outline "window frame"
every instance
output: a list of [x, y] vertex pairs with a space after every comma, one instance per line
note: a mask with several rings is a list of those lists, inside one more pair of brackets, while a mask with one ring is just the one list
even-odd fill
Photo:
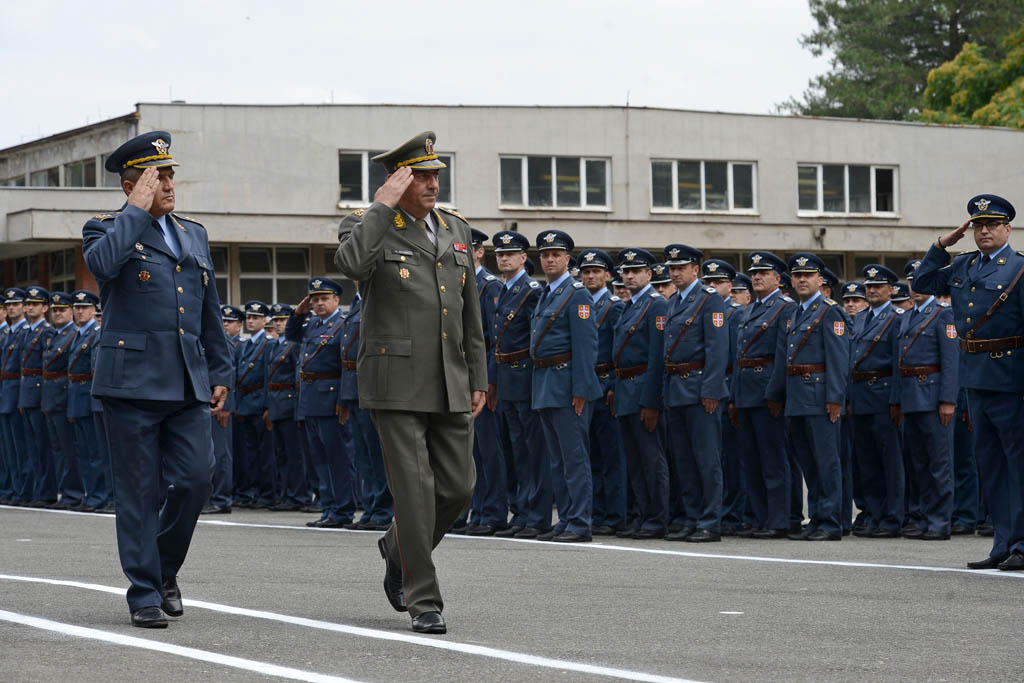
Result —
[[[371, 158], [382, 152], [362, 150], [338, 149], [338, 156], [345, 155], [361, 155], [361, 200], [341, 199], [340, 192], [340, 177], [338, 184], [339, 188], [337, 205], [339, 209], [345, 209], [364, 208], [373, 202], [373, 198], [369, 194], [369, 183]], [[450, 196], [448, 201], [438, 201], [437, 205], [452, 208], [456, 207], [456, 162], [456, 155], [452, 152], [444, 152], [438, 151], [437, 156], [446, 158], [446, 170], [449, 176]]]
[[[816, 190], [817, 208], [813, 210], [799, 208], [799, 184], [797, 190], [797, 216], [815, 218], [859, 217], [886, 218], [900, 218], [900, 180], [899, 166], [895, 164], [871, 164], [815, 162], [797, 162], [798, 177], [800, 168], [814, 167], [816, 171]], [[842, 212], [823, 211], [823, 167], [827, 166], [843, 166], [844, 206], [846, 210]], [[869, 212], [850, 212], [850, 166], [867, 166], [869, 170], [870, 202], [871, 208]], [[890, 170], [893, 174], [893, 211], [877, 211], [877, 179], [876, 175], [878, 170]]]
[[[577, 155], [541, 155], [519, 154], [499, 154], [499, 161], [497, 166], [498, 180], [498, 210], [560, 211], [603, 212], [609, 213], [613, 211], [612, 202], [612, 182], [611, 157]], [[557, 159], [578, 159], [580, 178], [580, 204], [576, 206], [557, 206]], [[551, 191], [552, 205], [546, 206], [529, 204], [528, 160], [532, 158], [548, 159], [551, 167]], [[520, 161], [521, 203], [513, 204], [502, 201], [501, 164], [502, 159], [516, 159]], [[587, 203], [587, 185], [586, 164], [593, 161], [605, 163], [605, 193], [606, 203], [602, 205], [592, 205]]]
[[[271, 289], [273, 301], [263, 302], [268, 305], [272, 305], [281, 301], [278, 286], [278, 280], [300, 280], [306, 283], [312, 275], [312, 249], [311, 245], [265, 244], [247, 244], [239, 246], [238, 281], [240, 299], [246, 299], [241, 295], [242, 281], [246, 279], [271, 279]], [[298, 249], [305, 250], [308, 272], [304, 274], [294, 273], [279, 273], [278, 268], [278, 249], [293, 250]], [[241, 266], [241, 253], [243, 249], [270, 249], [271, 272], [244, 272]], [[231, 265], [229, 259], [229, 284]], [[240, 301], [238, 305], [242, 305], [245, 301]], [[216, 277], [222, 277], [215, 273]]]
[[[741, 160], [704, 159], [652, 157], [649, 161], [649, 209], [652, 214], [729, 215], [744, 215], [755, 216], [759, 215], [758, 187], [759, 181], [757, 161]], [[700, 167], [700, 181], [701, 209], [679, 209], [678, 163], [698, 163]], [[727, 165], [726, 172], [728, 209], [707, 209], [706, 163], [723, 163]], [[671, 168], [672, 207], [654, 206], [654, 163], [670, 163]], [[751, 166], [752, 199], [753, 206], [749, 208], [735, 208], [734, 166]]]

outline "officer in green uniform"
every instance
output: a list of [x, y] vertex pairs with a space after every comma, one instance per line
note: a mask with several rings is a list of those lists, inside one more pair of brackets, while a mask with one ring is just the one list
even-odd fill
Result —
[[485, 405], [487, 384], [485, 345], [473, 264], [471, 228], [457, 212], [436, 209], [439, 170], [445, 167], [434, 151], [435, 133], [425, 132], [372, 160], [385, 166], [389, 175], [368, 209], [356, 211], [341, 222], [335, 263], [345, 276], [358, 281], [363, 300], [361, 336], [357, 364], [360, 408], [371, 411], [380, 437], [389, 486], [395, 501], [395, 522], [378, 544], [386, 563], [385, 592], [394, 609], [411, 613], [413, 631], [444, 634], [443, 603], [431, 554], [451, 525], [470, 503], [476, 476], [472, 457], [473, 419]]

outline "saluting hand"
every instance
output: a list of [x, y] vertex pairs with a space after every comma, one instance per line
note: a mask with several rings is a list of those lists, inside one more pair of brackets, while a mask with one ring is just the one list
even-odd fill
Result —
[[972, 220], [969, 219], [960, 226], [951, 232], [939, 238], [937, 245], [944, 249], [949, 247], [955, 244], [962, 239]]
[[411, 183], [413, 178], [413, 172], [409, 167], [404, 167], [397, 170], [387, 178], [386, 182], [377, 190], [374, 196], [374, 201], [384, 204], [393, 209], [397, 207], [400, 200]]
[[311, 296], [307, 295], [296, 307], [293, 312], [298, 315], [305, 315], [309, 313], [311, 306]]
[[128, 198], [127, 202], [145, 211], [149, 212], [152, 206], [156, 193], [160, 186], [159, 175], [158, 169], [153, 167], [145, 169], [140, 177], [136, 182]]

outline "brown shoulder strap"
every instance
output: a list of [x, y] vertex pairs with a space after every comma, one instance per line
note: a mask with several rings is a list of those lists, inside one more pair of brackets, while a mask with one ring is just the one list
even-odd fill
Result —
[[296, 346], [294, 342], [285, 342], [288, 346], [285, 352], [275, 364], [270, 371], [268, 375], [268, 383], [271, 382], [276, 372], [291, 353], [292, 349]]
[[496, 352], [500, 347], [501, 341], [511, 322], [523, 307], [532, 294], [532, 289], [527, 285], [525, 285], [529, 291], [522, 298], [514, 310], [506, 316], [506, 319], [496, 339], [494, 346]]
[[[94, 326], [93, 331], [83, 345], [69, 362], [68, 365], [69, 370], [77, 361], [85, 350], [94, 340], [100, 328], [98, 325]], [[72, 338], [74, 338], [73, 334]]]
[[69, 338], [65, 344], [52, 359], [48, 362], [44, 368], [44, 370], [48, 370], [70, 347], [77, 333], [77, 330], [69, 335]]
[[27, 356], [33, 352], [35, 346], [41, 338], [42, 334], [44, 330], [40, 330], [35, 338], [29, 346], [22, 354], [23, 359]]
[[874, 336], [872, 342], [864, 353], [853, 365], [853, 369], [856, 370], [864, 360], [868, 357], [898, 316], [893, 309], [890, 319], [889, 319], [878, 334]]
[[899, 365], [902, 365], [905, 357], [918, 338], [931, 323], [941, 313], [942, 309], [936, 302], [936, 310], [918, 329], [899, 357]]
[[250, 362], [249, 366], [243, 374], [238, 380], [236, 384], [239, 387], [243, 386], [244, 381], [255, 365], [255, 360], [260, 358], [266, 346], [268, 340], [266, 337]]
[[352, 338], [345, 347], [342, 353], [342, 358], [346, 357], [353, 344], [358, 340], [360, 334], [361, 328], [356, 330], [356, 331]]
[[616, 354], [614, 361], [615, 366], [617, 367], [621, 356], [633, 335], [634, 335], [639, 325], [644, 319], [654, 300], [654, 297], [649, 297], [648, 301], [637, 320], [629, 329], [626, 336]]
[[610, 300], [605, 309], [597, 322], [597, 327], [599, 330], [602, 326], [605, 320], [614, 306], [615, 302]]
[[798, 345], [793, 353], [789, 357], [789, 363], [792, 364], [794, 360], [820, 322], [828, 311], [829, 306], [826, 304], [822, 304], [822, 311], [812, 323]]
[[966, 338], [972, 338], [974, 334], [984, 323], [988, 321], [995, 312], [1007, 299], [1024, 274], [1024, 267], [1023, 265], [1010, 284], [990, 307], [986, 312], [966, 333]]
[[314, 351], [302, 364], [298, 370], [303, 371], [308, 365], [319, 353], [337, 334], [343, 327], [342, 322], [339, 318], [338, 324], [327, 338], [322, 340]]
[[532, 355], [535, 357], [541, 342], [560, 314], [564, 309], [572, 297], [572, 293], [569, 294], [558, 308], [549, 318], [544, 328], [538, 336], [536, 343], [534, 345]]
[[744, 358], [749, 350], [770, 327], [779, 316], [785, 308], [785, 304], [781, 303], [778, 309], [767, 322], [763, 323], [758, 331], [751, 339], [740, 353], [739, 357]]
[[680, 341], [692, 324], [711, 295], [710, 293], [705, 292], [705, 295], [692, 315], [686, 320], [680, 333], [676, 338], [671, 347], [666, 354], [665, 358], [665, 362], [669, 362], [672, 354], [677, 347]]

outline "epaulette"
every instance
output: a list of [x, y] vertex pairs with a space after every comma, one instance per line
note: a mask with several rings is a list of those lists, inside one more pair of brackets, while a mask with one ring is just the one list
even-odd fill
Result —
[[172, 215], [176, 218], [187, 221], [193, 223], [202, 227], [201, 223], [195, 219], [188, 216], [177, 214], [172, 212]]
[[835, 306], [839, 304], [836, 301], [831, 299], [827, 297], [823, 297], [823, 301], [830, 306]]
[[1024, 256], [1024, 251], [1017, 250], [1019, 251], [1015, 252], [1019, 255]]
[[609, 299], [613, 302], [617, 302], [621, 301], [621, 298], [616, 295], [612, 295]]
[[116, 218], [121, 212], [113, 212], [115, 213], [100, 214], [93, 216], [93, 220], [94, 219], [102, 221], [109, 220]]
[[529, 286], [534, 289], [538, 289], [542, 286], [535, 280], [530, 279], [529, 282]]
[[650, 295], [650, 297], [654, 299], [658, 298], [662, 296], [660, 293], [656, 292], [651, 292]]
[[708, 287], [704, 287], [704, 291], [711, 294], [716, 293], [717, 293], [717, 291], [714, 287], [706, 286]]
[[935, 302], [940, 306], [946, 308], [948, 308], [952, 306], [950, 305], [952, 304], [944, 302], [939, 301]]
[[361, 208], [353, 211], [350, 215], [358, 217], [362, 217], [365, 213], [366, 209]]
[[578, 289], [583, 288], [584, 285], [580, 282], [579, 283], [578, 281], [573, 283], [573, 288]]
[[735, 302], [731, 302], [730, 305], [733, 308], [740, 308], [741, 306], [741, 305]]
[[489, 274], [485, 276], [485, 280], [488, 281], [496, 281], [499, 279], [498, 278], [491, 274]]
[[436, 207], [441, 211], [455, 216], [459, 218], [468, 224], [468, 220], [457, 211], [457, 210], [440, 206]]
[[787, 295], [783, 295], [782, 297], [784, 301], [788, 302], [789, 303], [795, 303], [795, 302], [792, 298]]
[[903, 309], [897, 307], [893, 307], [893, 309], [896, 313], [898, 315], [902, 315], [906, 313], [907, 312]]

